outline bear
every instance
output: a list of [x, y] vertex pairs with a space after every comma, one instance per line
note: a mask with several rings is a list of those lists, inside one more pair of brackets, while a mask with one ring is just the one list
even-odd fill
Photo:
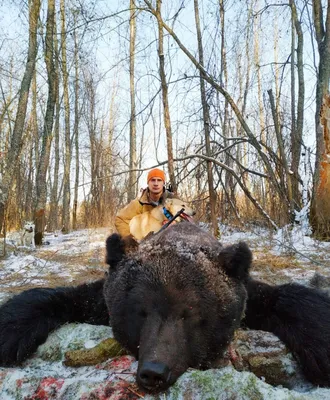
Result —
[[153, 392], [167, 390], [189, 367], [200, 368], [210, 368], [222, 358], [232, 339], [235, 331], [242, 324], [245, 328], [266, 330], [274, 333], [285, 343], [297, 358], [306, 377], [315, 385], [330, 386], [330, 298], [319, 291], [296, 284], [273, 286], [254, 280], [249, 273], [252, 261], [252, 253], [244, 242], [224, 247], [213, 237], [194, 224], [187, 222], [182, 222], [148, 238], [140, 243], [137, 249], [130, 253], [125, 251], [125, 241], [117, 234], [110, 235], [106, 243], [106, 261], [109, 265], [109, 271], [104, 279], [74, 287], [66, 287], [51, 289], [36, 288], [21, 293], [13, 297], [0, 307], [0, 365], [5, 366], [17, 365], [33, 354], [39, 345], [45, 341], [50, 331], [67, 322], [87, 322], [91, 324], [111, 324], [115, 338], [138, 359], [137, 384], [146, 391]]
[[247, 296], [246, 281], [252, 258], [249, 248], [243, 243], [225, 248], [213, 237], [203, 232], [193, 224], [183, 222], [172, 228], [169, 228], [141, 243], [137, 252], [122, 261], [118, 254], [123, 253], [124, 249], [120, 247], [120, 238], [112, 235], [107, 241], [107, 262], [110, 266], [109, 276], [104, 285], [104, 296], [110, 316], [110, 322], [115, 338], [139, 360], [137, 375], [137, 384], [148, 391], [167, 389], [188, 367], [203, 368], [210, 368], [214, 362], [222, 358], [243, 316]]

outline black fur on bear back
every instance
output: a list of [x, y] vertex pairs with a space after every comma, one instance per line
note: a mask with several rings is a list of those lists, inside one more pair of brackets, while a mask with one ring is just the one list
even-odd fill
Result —
[[294, 283], [277, 286], [272, 286], [262, 282], [250, 280], [248, 284], [248, 300], [243, 324], [251, 329], [263, 330], [271, 332], [278, 336], [288, 347], [299, 362], [303, 372], [307, 379], [317, 385], [324, 386], [329, 386], [330, 382], [330, 297], [318, 290], [310, 288]]
[[176, 254], [180, 260], [188, 259], [190, 263], [197, 266], [207, 274], [207, 264], [213, 261], [213, 268], [223, 271], [227, 275], [241, 282], [245, 282], [249, 275], [249, 271], [252, 260], [252, 254], [246, 243], [240, 242], [234, 245], [225, 247], [215, 238], [197, 225], [187, 222], [181, 222], [181, 223], [154, 235], [141, 242], [137, 253], [142, 261], [148, 261], [150, 254], [157, 255], [164, 258], [164, 254], [169, 253]]

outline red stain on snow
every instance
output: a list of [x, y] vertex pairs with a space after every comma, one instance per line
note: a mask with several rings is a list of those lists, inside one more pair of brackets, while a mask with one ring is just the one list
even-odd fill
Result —
[[58, 391], [62, 388], [64, 381], [64, 379], [58, 379], [50, 377], [48, 378], [44, 378], [41, 380], [39, 385], [35, 393], [27, 398], [24, 399], [29, 400], [48, 400], [54, 398], [58, 398]]
[[119, 380], [109, 382], [104, 386], [98, 388], [94, 390], [88, 394], [84, 394], [81, 398], [81, 400], [93, 399], [94, 400], [136, 400], [140, 399], [144, 397], [145, 393], [140, 391], [138, 387], [134, 384], [120, 380]]
[[16, 386], [19, 388], [21, 388], [24, 382], [24, 379], [17, 379], [16, 382]]
[[122, 357], [117, 357], [111, 360], [109, 364], [106, 365], [106, 369], [109, 370], [107, 369], [119, 370], [117, 369], [123, 370], [130, 369], [132, 364], [135, 360], [135, 358], [131, 356], [120, 356]]

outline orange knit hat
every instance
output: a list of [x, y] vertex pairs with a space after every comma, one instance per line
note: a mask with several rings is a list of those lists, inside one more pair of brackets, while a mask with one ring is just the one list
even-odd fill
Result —
[[155, 169], [150, 170], [147, 177], [147, 184], [150, 180], [151, 179], [157, 177], [163, 180], [165, 184], [165, 175], [164, 171], [163, 171], [159, 169], [155, 168]]

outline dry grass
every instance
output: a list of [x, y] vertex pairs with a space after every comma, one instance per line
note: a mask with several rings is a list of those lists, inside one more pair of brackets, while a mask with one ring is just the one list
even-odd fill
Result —
[[62, 254], [60, 250], [52, 253], [40, 250], [36, 255], [40, 258], [48, 261], [55, 262], [68, 266], [72, 266], [85, 265], [85, 266], [93, 264], [94, 265], [100, 265], [98, 266], [104, 265], [105, 253], [105, 249], [102, 249], [102, 251], [97, 251], [93, 250], [84, 252], [79, 254], [75, 253], [71, 254], [67, 253]]
[[[1, 292], [15, 294], [28, 289], [38, 287], [43, 287], [74, 286], [91, 281], [94, 281], [103, 278], [108, 268], [104, 262], [105, 254], [105, 249], [96, 249], [79, 253], [67, 254], [60, 251], [49, 252], [42, 249], [33, 253], [33, 255], [44, 262], [43, 266], [39, 268], [33, 269], [33, 273], [29, 273], [34, 266], [25, 265], [21, 271], [2, 273], [2, 277], [0, 285]], [[59, 263], [59, 269], [57, 273], [51, 268], [47, 273], [47, 268], [52, 263]]]
[[24, 290], [27, 290], [32, 288], [41, 287], [45, 288], [45, 287], [74, 286], [88, 282], [97, 280], [103, 278], [106, 271], [106, 267], [104, 270], [96, 269], [84, 269], [79, 272], [77, 271], [71, 274], [71, 279], [51, 273], [42, 277], [30, 277], [22, 280], [22, 276], [18, 274], [13, 274], [5, 279], [1, 280], [1, 291], [4, 293], [10, 293], [15, 294], [19, 293]]
[[275, 272], [281, 270], [289, 268], [294, 268], [301, 267], [301, 264], [296, 260], [294, 256], [275, 255], [271, 254], [267, 251], [254, 251], [253, 256], [253, 269], [262, 271], [266, 269], [266, 268], [270, 270]]
[[19, 293], [24, 290], [27, 290], [32, 288], [41, 287], [45, 288], [45, 287], [74, 286], [88, 282], [97, 280], [103, 278], [106, 271], [106, 267], [104, 270], [98, 269], [84, 269], [78, 272], [77, 271], [71, 274], [71, 278], [65, 277], [51, 273], [42, 277], [35, 276], [37, 277], [22, 278], [22, 276], [18, 274], [13, 274], [9, 277], [2, 279], [1, 284], [1, 292], [6, 293], [10, 293], [15, 294]]

